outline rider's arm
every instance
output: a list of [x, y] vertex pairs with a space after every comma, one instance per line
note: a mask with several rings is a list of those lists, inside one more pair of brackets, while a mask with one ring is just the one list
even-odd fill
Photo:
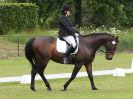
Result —
[[71, 26], [70, 26], [65, 18], [66, 17], [61, 17], [60, 20], [61, 23], [65, 28], [68, 32], [74, 35], [75, 33], [74, 27], [73, 29]]

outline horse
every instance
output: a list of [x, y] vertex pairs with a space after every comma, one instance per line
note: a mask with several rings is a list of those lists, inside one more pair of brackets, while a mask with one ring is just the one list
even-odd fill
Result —
[[[95, 85], [94, 83], [92, 69], [92, 63], [95, 57], [97, 50], [102, 46], [106, 47], [105, 48], [105, 58], [108, 60], [112, 60], [113, 57], [118, 44], [119, 43], [118, 36], [115, 37], [115, 36], [108, 33], [90, 33], [92, 34], [84, 35], [79, 37], [79, 49], [77, 53], [75, 54], [74, 61], [73, 60], [73, 55], [70, 55], [68, 59], [68, 64], [72, 64], [75, 65], [70, 78], [64, 85], [63, 91], [66, 91], [68, 87], [68, 85], [72, 82], [83, 65], [85, 66], [91, 85], [92, 90], [98, 90]], [[49, 61], [50, 60], [51, 60], [58, 63], [63, 64], [62, 60], [63, 58], [63, 53], [61, 53], [57, 52], [56, 47], [56, 41], [57, 39], [51, 36], [44, 36], [42, 37], [36, 37], [32, 38], [26, 43], [25, 50], [25, 54], [26, 58], [30, 63], [32, 67], [31, 74], [31, 84], [30, 86], [31, 90], [35, 91], [35, 86], [34, 88], [35, 82], [35, 77], [37, 73], [40, 75], [46, 86], [48, 91], [51, 91], [51, 87], [49, 83], [44, 74], [44, 71]]]

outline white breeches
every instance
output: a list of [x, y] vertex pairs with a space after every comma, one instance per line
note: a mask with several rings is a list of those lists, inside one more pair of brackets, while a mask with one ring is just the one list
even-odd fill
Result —
[[76, 43], [74, 37], [72, 36], [67, 36], [62, 38], [67, 41], [71, 46], [72, 44], [73, 49], [74, 48], [76, 47]]

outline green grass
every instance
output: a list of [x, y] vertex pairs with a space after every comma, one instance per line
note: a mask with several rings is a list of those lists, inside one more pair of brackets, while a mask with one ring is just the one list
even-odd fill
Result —
[[[93, 63], [93, 70], [104, 70], [108, 69], [123, 68], [130, 68], [131, 66], [131, 62], [133, 57], [133, 53], [126, 53], [122, 52], [124, 53], [116, 53], [113, 59], [113, 60], [110, 61], [106, 60], [104, 54], [97, 54], [95, 59]], [[20, 76], [26, 74], [30, 74], [31, 68], [31, 67], [28, 61], [23, 57], [16, 57], [18, 58], [1, 59], [0, 62], [0, 75], [1, 77], [6, 76]], [[49, 74], [64, 73], [72, 72], [74, 66], [72, 65], [66, 65], [60, 64], [50, 61], [45, 71], [45, 74]], [[85, 71], [84, 65], [80, 71]]]
[[13, 42], [17, 43], [17, 38], [18, 38], [20, 43], [23, 44], [25, 44], [29, 39], [33, 37], [44, 36], [52, 36], [57, 37], [58, 33], [58, 29], [45, 29], [43, 30], [39, 29], [35, 29], [35, 30], [30, 32], [22, 31], [18, 33], [11, 32], [6, 35], [1, 35], [0, 39], [11, 42]]
[[133, 74], [129, 74], [125, 76], [127, 77], [121, 77], [103, 76], [98, 76], [94, 77], [96, 86], [100, 90], [94, 91], [92, 91], [90, 87], [90, 84], [87, 77], [81, 78], [77, 78], [71, 83], [66, 92], [62, 92], [63, 86], [67, 79], [63, 79], [49, 80], [50, 83], [52, 88], [52, 91], [50, 92], [47, 91], [45, 86], [43, 82], [41, 81], [37, 81], [36, 84], [36, 92], [32, 92], [29, 88], [29, 85], [24, 85], [17, 83], [0, 83], [0, 99], [132, 99], [133, 95]]

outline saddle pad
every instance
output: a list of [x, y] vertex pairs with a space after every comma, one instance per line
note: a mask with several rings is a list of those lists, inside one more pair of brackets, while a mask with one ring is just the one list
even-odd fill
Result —
[[67, 45], [65, 41], [63, 41], [58, 38], [57, 39], [56, 44], [56, 48], [58, 52], [62, 53], [66, 53], [67, 49]]
[[[58, 52], [62, 53], [66, 53], [68, 46], [66, 42], [61, 40], [58, 38], [57, 39], [56, 44], [56, 48]], [[80, 38], [76, 37], [77, 45], [74, 52], [70, 54], [76, 54], [78, 52], [79, 44], [79, 39]]]

